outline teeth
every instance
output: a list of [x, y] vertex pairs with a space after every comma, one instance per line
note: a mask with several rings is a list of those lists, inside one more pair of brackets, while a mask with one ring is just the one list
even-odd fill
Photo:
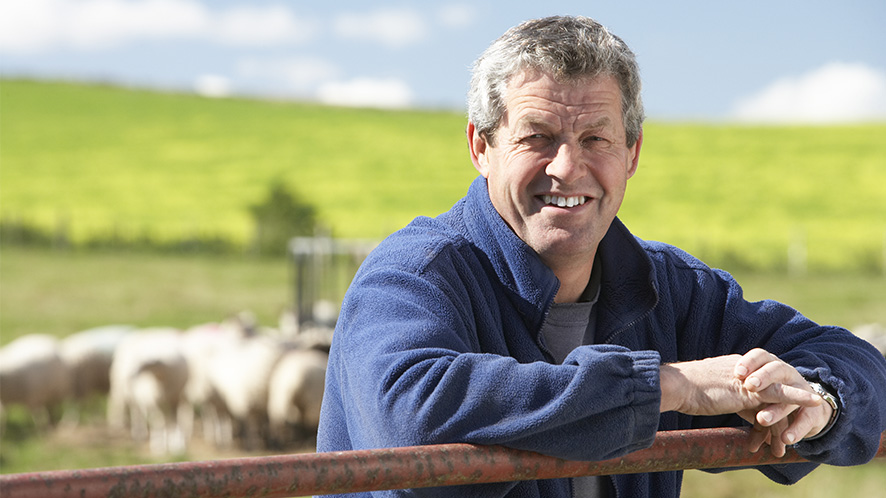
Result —
[[565, 197], [548, 195], [544, 195], [543, 198], [545, 204], [554, 205], [561, 207], [573, 207], [578, 205], [582, 205], [586, 202], [586, 198], [583, 196], [577, 196]]

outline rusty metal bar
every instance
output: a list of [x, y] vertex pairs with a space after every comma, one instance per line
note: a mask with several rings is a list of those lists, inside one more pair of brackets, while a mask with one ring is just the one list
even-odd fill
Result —
[[[752, 455], [747, 448], [748, 434], [745, 429], [725, 428], [660, 432], [651, 447], [616, 459], [596, 462], [568, 461], [535, 453], [494, 446], [455, 444], [325, 453], [316, 453], [230, 459], [225, 460], [132, 466], [5, 475], [0, 476], [0, 495], [4, 498], [119, 497], [234, 497], [243, 496], [273, 498], [340, 493], [580, 476], [655, 472], [685, 469], [721, 468], [805, 461], [791, 449], [784, 458], [775, 458], [764, 449]], [[886, 433], [883, 434], [877, 458], [886, 458]]]

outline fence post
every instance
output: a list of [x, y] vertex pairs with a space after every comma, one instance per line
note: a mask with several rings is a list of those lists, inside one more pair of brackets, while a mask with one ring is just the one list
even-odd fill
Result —
[[808, 255], [807, 238], [805, 230], [801, 227], [796, 227], [792, 230], [788, 250], [788, 271], [790, 276], [797, 277], [804, 276], [807, 272], [807, 261]]
[[886, 226], [883, 230], [882, 249], [882, 259], [881, 263], [882, 273], [885, 278], [886, 276]]

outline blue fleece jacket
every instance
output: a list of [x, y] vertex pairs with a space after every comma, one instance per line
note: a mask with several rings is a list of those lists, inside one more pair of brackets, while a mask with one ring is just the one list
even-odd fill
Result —
[[[764, 348], [796, 367], [802, 374], [834, 389], [843, 407], [838, 423], [824, 437], [795, 446], [809, 460], [838, 465], [862, 464], [873, 457], [886, 424], [886, 362], [879, 352], [844, 329], [818, 326], [791, 308], [773, 301], [747, 302], [730, 274], [710, 268], [686, 253], [669, 245], [635, 239], [617, 218], [601, 243], [602, 282], [596, 326], [597, 344], [577, 347], [562, 364], [553, 364], [539, 333], [560, 284], [550, 269], [510, 230], [492, 206], [483, 177], [479, 177], [452, 210], [435, 218], [419, 218], [384, 241], [363, 263], [345, 297], [332, 346], [318, 439], [318, 452], [458, 442], [504, 445], [569, 459], [594, 460], [613, 458], [651, 445], [657, 430], [745, 425], [737, 416], [693, 417], [672, 412], [660, 414], [659, 366], [664, 362], [686, 361]], [[569, 478], [375, 493], [371, 496], [571, 497]], [[618, 497], [678, 497], [682, 472], [612, 476]], [[764, 474], [781, 483], [794, 483], [817, 465], [804, 463], [759, 467]]]

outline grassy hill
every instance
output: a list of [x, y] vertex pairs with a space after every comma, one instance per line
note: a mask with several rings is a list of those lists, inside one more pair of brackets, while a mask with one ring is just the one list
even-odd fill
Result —
[[[8, 80], [0, 82], [2, 121], [0, 183], [2, 198], [0, 216], [68, 232], [75, 242], [113, 232], [122, 237], [165, 239], [220, 236], [245, 245], [254, 231], [247, 207], [261, 200], [273, 180], [280, 180], [317, 208], [318, 217], [340, 237], [381, 238], [417, 215], [438, 215], [463, 195], [475, 172], [468, 159], [464, 136], [465, 116], [452, 112], [358, 110], [296, 103], [235, 99], [213, 100], [190, 95], [156, 93], [103, 86]], [[805, 250], [808, 265], [814, 269], [882, 271], [886, 233], [886, 124], [832, 127], [756, 127], [655, 123], [647, 123], [639, 173], [631, 180], [621, 216], [639, 236], [676, 243], [713, 263], [760, 269], [785, 269], [790, 245]]]
[[252, 235], [247, 206], [262, 199], [272, 179], [279, 179], [317, 206], [320, 217], [342, 236], [380, 237], [418, 214], [436, 214], [460, 196], [473, 173], [463, 157], [462, 118], [455, 114], [356, 110], [286, 103], [239, 100], [211, 100], [189, 95], [162, 94], [105, 87], [3, 80], [0, 89], [4, 127], [2, 136], [4, 215], [24, 217], [45, 226], [68, 225], [76, 240], [112, 228], [136, 235], [146, 231], [159, 238], [216, 232], [243, 241]]

